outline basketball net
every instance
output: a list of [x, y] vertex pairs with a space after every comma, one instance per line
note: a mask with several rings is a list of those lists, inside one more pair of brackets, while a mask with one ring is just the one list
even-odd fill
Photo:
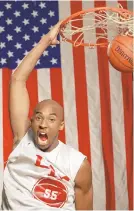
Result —
[[81, 11], [72, 15], [62, 22], [60, 32], [64, 42], [65, 41], [72, 43], [75, 47], [78, 46], [88, 46], [89, 48], [93, 48], [97, 45], [104, 47], [105, 46], [116, 36], [118, 35], [127, 36], [132, 36], [134, 35], [133, 28], [133, 15], [130, 11], [123, 9], [121, 5], [119, 5], [119, 8], [109, 8], [105, 7], [99, 8], [93, 8], [85, 11]]

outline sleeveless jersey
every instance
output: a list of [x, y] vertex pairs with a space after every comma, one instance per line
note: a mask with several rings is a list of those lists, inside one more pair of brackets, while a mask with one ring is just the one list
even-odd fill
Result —
[[34, 143], [33, 134], [31, 128], [23, 138], [16, 148], [13, 150], [8, 159], [8, 161], [4, 171], [4, 183], [3, 192], [2, 209], [11, 210], [27, 209], [28, 210], [51, 210], [55, 209], [70, 210], [75, 210], [75, 204], [74, 181], [77, 173], [85, 157], [82, 153], [65, 144], [60, 141], [58, 145], [55, 149], [50, 152], [44, 152], [38, 149]]

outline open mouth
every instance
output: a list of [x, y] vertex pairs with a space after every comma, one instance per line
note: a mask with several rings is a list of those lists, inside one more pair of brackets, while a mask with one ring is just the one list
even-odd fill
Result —
[[39, 137], [42, 141], [46, 141], [48, 139], [48, 135], [46, 133], [40, 132], [38, 134]]

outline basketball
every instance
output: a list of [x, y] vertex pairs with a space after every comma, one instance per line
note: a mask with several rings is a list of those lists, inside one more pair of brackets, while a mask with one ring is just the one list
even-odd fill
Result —
[[38, 200], [43, 202], [48, 205], [52, 207], [59, 208], [61, 208], [65, 203], [67, 199], [67, 190], [65, 186], [60, 180], [47, 178], [41, 178], [35, 185], [32, 192], [33, 196]]
[[108, 47], [108, 55], [109, 61], [113, 67], [117, 70], [121, 72], [132, 72], [133, 70], [133, 38], [130, 36], [124, 36], [118, 35], [112, 40]]

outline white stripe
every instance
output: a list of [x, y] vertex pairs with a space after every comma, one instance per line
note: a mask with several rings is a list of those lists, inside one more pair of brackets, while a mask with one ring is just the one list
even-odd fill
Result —
[[[66, 143], [70, 145], [76, 149], [78, 149], [78, 142], [77, 125], [77, 121], [76, 117], [77, 117], [76, 111], [75, 94], [74, 76], [73, 55], [72, 50], [72, 46], [70, 43], [66, 43], [62, 41], [60, 46], [61, 48], [61, 66], [62, 70], [63, 88], [63, 98], [64, 104], [65, 124], [65, 129]], [[59, 4], [59, 19], [64, 19], [69, 16], [70, 16], [70, 2], [68, 1], [60, 1]]]
[[[100, 99], [100, 94], [99, 81], [98, 70], [97, 53], [96, 48], [94, 49], [90, 49], [87, 47], [85, 47], [85, 52], [86, 72], [87, 83], [88, 103], [88, 114], [89, 118], [90, 136], [91, 157], [92, 166], [93, 182], [93, 189], [94, 193], [93, 202], [93, 206], [95, 210], [105, 210], [106, 208], [106, 195], [105, 180], [104, 167], [102, 149], [101, 132], [101, 128]], [[88, 1], [83, 1], [83, 9], [93, 8], [94, 6], [94, 2]], [[95, 40], [96, 33], [94, 28], [94, 34], [91, 33], [90, 36], [91, 40]], [[83, 24], [84, 26], [84, 22], [83, 20]], [[84, 36], [84, 40], [86, 39]]]
[[1, 101], [0, 106], [0, 206], [1, 204], [1, 195], [2, 191], [3, 179], [3, 169], [4, 165], [3, 158], [3, 106], [2, 108], [3, 104], [2, 99], [3, 99], [3, 95], [2, 90], [3, 92], [2, 87], [2, 69], [0, 69], [0, 103]]
[[43, 68], [45, 69], [38, 69], [37, 72], [38, 90], [38, 100], [39, 102], [45, 99], [51, 99], [51, 92], [50, 77], [50, 69], [48, 68], [49, 69], [45, 68], [47, 69]]
[[109, 65], [110, 75], [110, 84], [111, 96], [110, 94], [111, 100], [111, 111], [112, 133], [113, 145], [114, 165], [114, 173], [115, 191], [116, 209], [128, 209], [127, 205], [128, 205], [127, 181], [126, 162], [125, 140], [124, 123], [124, 113], [123, 106], [122, 91], [121, 76], [119, 72], [118, 72], [113, 68]]
[[[115, 191], [116, 210], [128, 209], [128, 201], [127, 182], [126, 161], [125, 141], [124, 120], [123, 98], [122, 90], [121, 73], [112, 67], [110, 63], [109, 62], [110, 89], [111, 109], [111, 113], [112, 133], [113, 146], [114, 166], [114, 173]], [[109, 2], [109, 0], [107, 0], [107, 6], [110, 7], [116, 7], [117, 3], [116, 1], [112, 2]], [[108, 38], [111, 39], [111, 34], [109, 31], [108, 36]]]

